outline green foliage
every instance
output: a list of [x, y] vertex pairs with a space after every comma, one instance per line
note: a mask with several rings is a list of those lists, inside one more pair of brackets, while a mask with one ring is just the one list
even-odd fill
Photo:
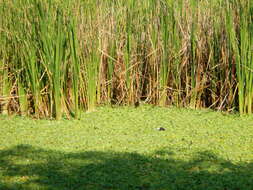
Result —
[[[20, 117], [10, 117], [0, 116], [0, 189], [13, 189], [26, 190], [41, 189], [46, 190], [89, 189], [93, 190], [108, 189], [118, 190], [135, 189], [163, 190], [190, 189], [200, 190], [205, 189], [238, 189], [251, 190], [253, 185], [253, 168], [252, 117], [239, 117], [239, 115], [226, 115], [208, 110], [196, 110], [172, 108], [155, 108], [145, 105], [138, 108], [125, 107], [113, 108], [106, 107], [97, 108], [97, 112], [84, 113], [79, 120], [64, 120], [58, 121], [36, 120]], [[164, 127], [166, 131], [158, 131], [157, 127]]]
[[154, 0], [135, 1], [131, 0], [104, 1], [96, 0], [47, 0], [43, 1], [35, 0], [1, 0], [0, 5], [0, 70], [1, 76], [0, 81], [1, 96], [10, 101], [9, 112], [27, 113], [39, 117], [46, 117], [60, 119], [63, 115], [79, 117], [81, 111], [87, 110], [94, 111], [97, 104], [109, 104], [133, 105], [137, 101], [142, 100], [148, 103], [164, 106], [169, 105], [175, 105], [179, 107], [210, 108], [229, 111], [237, 110], [242, 114], [252, 113], [253, 100], [252, 71], [253, 23], [253, 4], [251, 0], [228, 1], [213, 0], [207, 1], [192, 0], [188, 1]]

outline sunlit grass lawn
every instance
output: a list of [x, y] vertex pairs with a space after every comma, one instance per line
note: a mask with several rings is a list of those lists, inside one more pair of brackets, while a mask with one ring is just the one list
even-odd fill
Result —
[[[253, 190], [253, 117], [240, 117], [236, 115], [228, 115], [207, 110], [196, 110], [172, 108], [154, 108], [150, 106], [142, 106], [136, 109], [130, 107], [112, 108], [106, 107], [98, 108], [96, 112], [82, 114], [81, 120], [64, 120], [58, 121], [36, 120], [20, 117], [0, 117], [0, 190], [17, 189], [29, 190], [38, 189], [63, 190], [125, 190], [129, 189], [144, 190], [150, 189], [159, 190], [193, 189], [228, 190]], [[164, 127], [166, 131], [158, 131], [158, 127]]]

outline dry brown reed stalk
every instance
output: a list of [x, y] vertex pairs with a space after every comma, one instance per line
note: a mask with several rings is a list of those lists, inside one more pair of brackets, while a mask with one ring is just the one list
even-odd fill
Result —
[[252, 1], [225, 1], [213, 0], [209, 1], [183, 0], [136, 1], [132, 0], [106, 1], [93, 0], [81, 1], [45, 1], [19, 0], [0, 2], [0, 14], [5, 16], [0, 22], [0, 69], [0, 96], [10, 94], [13, 81], [17, 81], [15, 87], [17, 96], [24, 97], [17, 100], [23, 111], [27, 109], [32, 113], [43, 116], [60, 118], [63, 114], [68, 117], [77, 116], [80, 110], [95, 110], [96, 105], [112, 103], [126, 105], [132, 105], [140, 101], [163, 106], [172, 105], [184, 107], [200, 108], [204, 107], [220, 110], [238, 110], [242, 113], [250, 113], [252, 109], [252, 86], [250, 82], [252, 78], [252, 31]]

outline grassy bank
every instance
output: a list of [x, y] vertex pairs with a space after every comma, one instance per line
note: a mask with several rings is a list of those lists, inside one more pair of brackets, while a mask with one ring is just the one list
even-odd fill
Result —
[[[212, 190], [219, 189], [236, 189], [251, 190], [253, 186], [253, 168], [252, 164], [253, 158], [253, 137], [252, 118], [235, 115], [225, 115], [207, 110], [197, 111], [173, 108], [169, 109], [163, 108], [153, 108], [149, 106], [142, 106], [137, 109], [127, 107], [115, 108], [99, 108], [97, 112], [88, 113], [83, 115], [81, 120], [70, 121], [66, 120], [57, 121], [39, 120], [33, 120], [21, 117], [8, 118], [2, 116], [0, 122], [0, 189], [9, 190], [32, 190], [36, 189], [49, 190], [89, 189], [94, 190], [109, 189], [125, 190], [129, 189], [166, 190], [186, 189], [197, 190], [208, 189]], [[166, 131], [157, 131], [157, 127], [164, 127]]]
[[105, 1], [93, 0], [77, 1], [67, 0], [48, 0], [44, 1], [22, 0], [14, 1], [0, 0], [0, 65], [0, 109], [10, 113], [16, 112], [37, 117], [53, 117], [59, 119], [63, 115], [79, 117], [80, 110], [94, 110], [97, 104], [119, 104], [130, 105], [141, 100], [152, 104], [199, 108], [206, 107], [218, 110], [238, 110], [241, 114], [252, 113], [252, 101], [253, 95], [252, 84], [253, 4], [251, 0], [229, 1], [213, 0], [209, 1], [189, 0], [170, 1], [152, 0], [138, 1], [130, 0]]

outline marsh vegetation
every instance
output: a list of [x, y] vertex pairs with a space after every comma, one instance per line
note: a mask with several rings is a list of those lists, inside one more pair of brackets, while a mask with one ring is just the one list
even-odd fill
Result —
[[59, 119], [64, 115], [78, 118], [81, 111], [87, 110], [92, 111], [98, 105], [105, 104], [132, 105], [140, 100], [151, 104], [164, 106], [171, 105], [182, 107], [200, 108], [205, 107], [220, 110], [230, 111], [235, 110], [243, 114], [252, 113], [253, 95], [252, 71], [253, 67], [253, 2], [249, 0], [149, 0], [140, 1], [130, 0], [111, 0], [106, 1], [94, 0], [43, 0], [0, 0], [0, 111], [40, 117], [47, 117]]
[[[252, 190], [253, 184], [253, 118], [248, 116], [241, 117], [237, 115], [224, 114], [208, 110], [197, 110], [156, 107], [145, 105], [137, 108], [129, 107], [123, 107], [113, 108], [109, 107], [97, 108], [97, 112], [83, 113], [80, 120], [63, 120], [58, 121], [36, 120], [25, 117], [16, 117], [0, 116], [0, 190], [82, 190], [86, 189], [93, 190], [109, 189], [114, 190], [176, 190], [180, 189], [189, 190], [238, 190]], [[157, 127], [165, 127], [166, 131], [158, 131]]]

